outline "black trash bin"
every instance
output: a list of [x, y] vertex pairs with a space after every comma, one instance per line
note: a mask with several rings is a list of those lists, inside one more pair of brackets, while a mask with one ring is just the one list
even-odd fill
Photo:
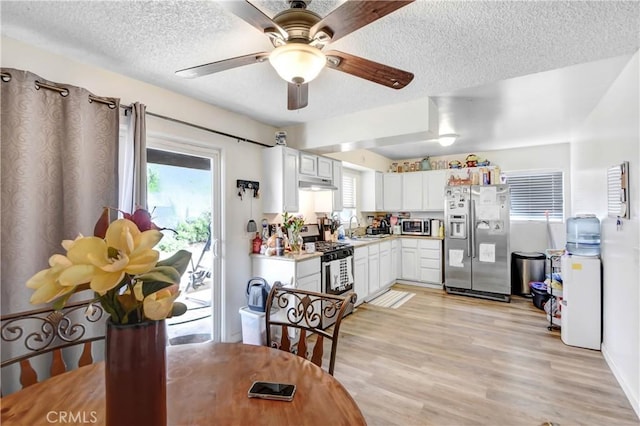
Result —
[[513, 252], [511, 264], [511, 295], [517, 295], [530, 296], [531, 294], [529, 283], [533, 281], [544, 282], [545, 278], [545, 270], [546, 254], [537, 252]]

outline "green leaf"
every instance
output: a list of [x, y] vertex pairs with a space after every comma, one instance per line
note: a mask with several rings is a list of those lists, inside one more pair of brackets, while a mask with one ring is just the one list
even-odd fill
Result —
[[170, 317], [183, 315], [187, 311], [187, 307], [184, 303], [180, 302], [174, 302], [172, 309], [172, 311], [169, 316]]
[[143, 297], [144, 296], [145, 297], [151, 294], [170, 286], [174, 284], [170, 283], [162, 282], [155, 281], [157, 282], [144, 282], [142, 286]]
[[191, 253], [185, 250], [180, 250], [168, 258], [158, 262], [156, 266], [160, 267], [163, 266], [169, 266], [174, 268], [179, 274], [181, 276], [183, 275], [187, 268], [192, 255]]
[[160, 282], [174, 284], [179, 284], [181, 275], [174, 267], [168, 266], [157, 266], [146, 273], [142, 274], [136, 276], [135, 279], [145, 282]]

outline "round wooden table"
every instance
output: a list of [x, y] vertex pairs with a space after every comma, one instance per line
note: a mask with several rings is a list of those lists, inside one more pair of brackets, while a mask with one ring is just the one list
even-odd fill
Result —
[[[249, 424], [254, 425], [365, 425], [365, 419], [352, 397], [335, 378], [307, 360], [287, 352], [261, 346], [209, 342], [205, 343], [167, 347], [167, 412], [169, 425]], [[1, 399], [1, 425], [31, 425], [56, 423], [73, 424], [104, 424], [104, 363], [100, 362], [53, 377]], [[254, 381], [270, 381], [296, 384], [297, 388], [293, 401], [289, 402], [248, 398], [247, 392]]]

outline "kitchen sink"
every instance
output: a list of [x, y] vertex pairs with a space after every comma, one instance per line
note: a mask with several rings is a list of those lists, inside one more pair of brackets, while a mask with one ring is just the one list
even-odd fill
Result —
[[372, 235], [354, 236], [350, 238], [353, 240], [377, 240], [390, 237], [392, 235], [390, 234], [378, 234], [376, 235]]

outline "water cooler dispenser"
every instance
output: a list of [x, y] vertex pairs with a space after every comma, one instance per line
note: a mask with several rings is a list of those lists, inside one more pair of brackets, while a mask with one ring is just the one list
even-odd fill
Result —
[[566, 247], [568, 252], [575, 255], [586, 256], [600, 256], [600, 221], [594, 214], [586, 214], [580, 215], [567, 219], [567, 243]]
[[569, 254], [562, 256], [561, 269], [563, 281], [563, 298], [561, 304], [561, 339], [565, 344], [589, 349], [600, 350], [602, 338], [602, 296], [600, 250], [600, 223], [596, 215], [578, 215], [567, 220], [567, 250]]

